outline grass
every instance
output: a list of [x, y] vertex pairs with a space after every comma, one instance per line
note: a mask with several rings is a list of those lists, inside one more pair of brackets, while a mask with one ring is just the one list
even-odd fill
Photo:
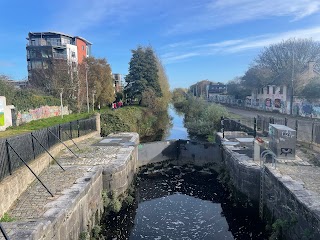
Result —
[[7, 213], [3, 213], [5, 214], [1, 217], [3, 218], [0, 218], [0, 222], [11, 222], [16, 220]]
[[52, 126], [73, 121], [87, 118], [91, 117], [93, 114], [92, 112], [90, 113], [84, 113], [76, 114], [64, 115], [62, 119], [61, 116], [58, 116], [44, 119], [34, 120], [28, 123], [19, 126], [6, 128], [6, 131], [0, 132], [0, 138], [5, 138], [10, 137], [16, 135], [27, 133], [33, 131]]

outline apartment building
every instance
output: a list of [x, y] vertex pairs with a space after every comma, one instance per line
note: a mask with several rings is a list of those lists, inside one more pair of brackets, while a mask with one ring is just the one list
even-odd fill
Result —
[[37, 69], [47, 69], [54, 59], [55, 60], [66, 61], [72, 70], [76, 71], [78, 64], [82, 63], [83, 59], [91, 55], [91, 49], [92, 43], [81, 37], [77, 36], [73, 36], [59, 32], [29, 32], [27, 38], [28, 42], [26, 47], [27, 55], [28, 79], [30, 79], [32, 74], [32, 70]]
[[112, 74], [113, 76], [114, 84], [115, 92], [122, 92], [123, 88], [122, 90], [123, 85], [122, 80], [123, 82], [122, 75], [123, 74], [116, 73]]

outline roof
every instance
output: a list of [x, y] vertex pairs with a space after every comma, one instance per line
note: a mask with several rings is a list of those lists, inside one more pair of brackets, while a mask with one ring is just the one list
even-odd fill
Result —
[[84, 38], [79, 36], [76, 36], [74, 37], [80, 39], [84, 41], [88, 44], [92, 45], [93, 44]]
[[74, 36], [60, 32], [53, 31], [50, 31], [46, 32], [29, 32], [29, 34], [34, 35], [50, 35], [54, 34], [66, 36], [72, 38], [74, 38]]
[[47, 32], [29, 32], [29, 35], [51, 35], [53, 34], [65, 36], [72, 38], [76, 38], [80, 39], [84, 41], [88, 44], [92, 45], [93, 44], [84, 38], [79, 36], [74, 36], [60, 32], [54, 31], [49, 31]]

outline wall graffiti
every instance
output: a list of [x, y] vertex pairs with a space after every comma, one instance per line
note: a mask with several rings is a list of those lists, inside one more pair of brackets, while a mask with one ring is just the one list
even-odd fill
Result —
[[[41, 119], [46, 118], [57, 116], [61, 115], [61, 107], [59, 106], [42, 106], [42, 107], [35, 109], [29, 109], [29, 111], [27, 112], [18, 112], [17, 115], [17, 121], [16, 119], [17, 125], [18, 125], [29, 122], [33, 120]], [[64, 115], [68, 115], [69, 113], [68, 107], [64, 105], [63, 109], [63, 113]]]
[[271, 100], [270, 98], [266, 98], [265, 101], [266, 108], [267, 107], [271, 107], [272, 106], [271, 103], [272, 105]]
[[0, 100], [0, 126], [4, 126], [5, 124], [5, 118], [4, 114], [5, 110], [4, 107], [5, 109], [5, 98], [1, 97]]
[[274, 102], [274, 107], [277, 108], [281, 108], [281, 99], [275, 99]]
[[294, 114], [306, 117], [319, 118], [320, 118], [320, 102], [314, 102], [312, 103], [304, 99], [295, 99], [293, 106], [293, 112]]

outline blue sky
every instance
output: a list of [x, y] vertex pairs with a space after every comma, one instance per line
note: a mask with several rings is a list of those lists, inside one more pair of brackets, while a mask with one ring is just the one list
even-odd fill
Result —
[[132, 49], [136, 49], [138, 45], [151, 45], [159, 56], [166, 70], [171, 88], [182, 87], [188, 87], [195, 82], [206, 79], [213, 81], [226, 82], [244, 74], [254, 59], [266, 46], [291, 38], [309, 38], [320, 41], [320, 0], [171, 0], [71, 0], [39, 1], [1, 0], [0, 30], [0, 74], [10, 75], [13, 80], [21, 80], [27, 76], [26, 52], [26, 38], [29, 31], [57, 31], [72, 35], [82, 36], [93, 43], [92, 52], [95, 57], [106, 58], [110, 64], [114, 73], [127, 74]]

